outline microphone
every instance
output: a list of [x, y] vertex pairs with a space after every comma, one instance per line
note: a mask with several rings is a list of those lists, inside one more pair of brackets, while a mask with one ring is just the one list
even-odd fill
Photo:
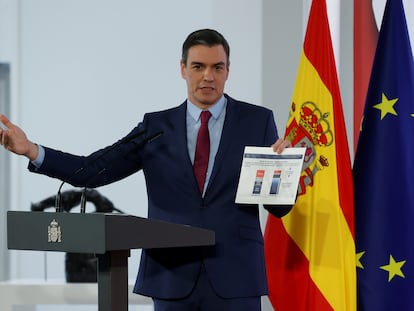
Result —
[[[92, 177], [91, 179], [87, 181], [83, 190], [80, 203], [80, 213], [85, 213], [86, 207], [86, 201], [87, 185], [95, 178], [100, 175], [105, 171], [106, 171], [106, 167], [103, 168], [103, 169], [99, 171], [97, 175]], [[162, 135], [163, 133], [164, 132], [160, 131], [142, 140], [138, 143], [134, 143], [137, 145], [132, 149], [128, 150], [128, 152], [132, 152], [130, 151], [137, 149], [135, 148], [140, 148], [156, 139]], [[95, 161], [105, 154], [110, 150], [108, 149], [95, 160]], [[127, 140], [127, 142], [131, 141], [134, 139], [132, 138]], [[137, 137], [140, 136], [139, 134]], [[135, 135], [130, 135], [133, 136]], [[119, 145], [118, 143], [117, 146]]]
[[[110, 213], [115, 211], [119, 213], [123, 214], [124, 212], [116, 207], [110, 200], [101, 194], [95, 189], [87, 189], [87, 201], [95, 205], [96, 212], [106, 213]], [[70, 212], [72, 208], [79, 205], [82, 191], [76, 190], [68, 190], [63, 192], [62, 191], [61, 202], [61, 206], [63, 209], [63, 211]], [[55, 195], [53, 195], [35, 203], [31, 202], [31, 211], [43, 211], [51, 207], [55, 207]]]
[[[112, 150], [117, 147], [125, 143], [130, 142], [139, 137], [140, 137], [146, 133], [146, 129], [135, 133], [132, 133], [126, 136], [119, 140], [102, 153], [95, 159], [92, 161], [94, 162], [98, 160]], [[61, 190], [63, 186], [66, 182], [62, 181], [58, 190], [57, 194], [55, 198], [55, 204], [56, 212], [62, 212], [61, 203]], [[143, 145], [152, 140], [162, 135], [162, 132], [159, 132], [147, 138], [139, 143]], [[73, 173], [70, 178], [72, 178], [80, 173], [85, 170], [86, 166], [82, 166]], [[84, 199], [83, 206], [85, 206], [86, 202], [85, 198], [81, 198], [81, 202]], [[98, 175], [102, 173], [105, 169], [98, 173]], [[86, 185], [85, 188], [86, 190]]]

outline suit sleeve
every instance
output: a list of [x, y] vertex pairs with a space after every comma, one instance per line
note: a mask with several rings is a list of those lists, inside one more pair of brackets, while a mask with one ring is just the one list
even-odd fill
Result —
[[[124, 178], [136, 172], [142, 168], [141, 161], [141, 152], [144, 147], [140, 143], [133, 140], [125, 142], [119, 141], [105, 148], [99, 150], [87, 156], [80, 156], [46, 147], [44, 160], [41, 166], [37, 167], [30, 162], [28, 167], [29, 171], [40, 174], [59, 179], [74, 186], [94, 188], [114, 182]], [[140, 124], [127, 135], [131, 135], [142, 130]]]

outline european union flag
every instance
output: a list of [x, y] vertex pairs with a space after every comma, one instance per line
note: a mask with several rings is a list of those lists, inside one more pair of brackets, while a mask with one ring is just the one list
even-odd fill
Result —
[[414, 310], [414, 143], [412, 137], [414, 133], [414, 66], [412, 53], [402, 0], [388, 0], [385, 8], [366, 100], [363, 120], [354, 163], [355, 207], [358, 294], [358, 310]]

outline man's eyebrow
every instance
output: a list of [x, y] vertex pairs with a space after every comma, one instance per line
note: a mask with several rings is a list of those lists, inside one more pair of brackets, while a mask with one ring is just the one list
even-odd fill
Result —
[[221, 65], [225, 66], [227, 64], [223, 61], [220, 62], [213, 65], [216, 66], [220, 66]]
[[203, 65], [203, 63], [201, 62], [193, 61], [189, 64], [194, 65]]
[[[189, 64], [194, 65], [205, 65], [205, 63], [201, 62], [193, 61]], [[213, 64], [213, 66], [219, 66], [223, 65], [224, 66], [226, 65], [224, 61], [220, 61], [220, 62]]]

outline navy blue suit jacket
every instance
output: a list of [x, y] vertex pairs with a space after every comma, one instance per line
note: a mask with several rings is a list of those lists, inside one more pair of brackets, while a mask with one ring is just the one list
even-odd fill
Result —
[[[186, 103], [168, 110], [146, 114], [143, 120], [130, 134], [145, 129], [148, 136], [162, 130], [163, 135], [145, 146], [139, 146], [140, 138], [127, 143], [117, 145], [108, 151], [107, 147], [86, 157], [78, 156], [47, 148], [43, 165], [38, 169], [29, 163], [30, 170], [63, 180], [75, 186], [96, 187], [116, 181], [142, 169], [145, 176], [148, 198], [148, 218], [157, 219], [209, 229], [216, 233], [216, 245], [212, 247], [157, 249], [143, 250], [137, 279], [134, 292], [157, 298], [180, 298], [189, 294], [194, 286], [203, 263], [213, 288], [220, 296], [229, 298], [234, 297], [259, 296], [267, 294], [267, 283], [264, 256], [263, 239], [259, 219], [259, 210], [257, 205], [244, 205], [235, 203], [235, 199], [243, 153], [245, 146], [269, 146], [277, 140], [277, 132], [272, 111], [268, 109], [235, 100], [226, 95], [227, 99], [226, 117], [219, 146], [210, 180], [203, 199], [197, 185], [188, 151], [186, 137]], [[292, 206], [265, 206], [273, 214], [280, 217], [289, 211]], [[85, 168], [74, 174], [80, 167]]]

